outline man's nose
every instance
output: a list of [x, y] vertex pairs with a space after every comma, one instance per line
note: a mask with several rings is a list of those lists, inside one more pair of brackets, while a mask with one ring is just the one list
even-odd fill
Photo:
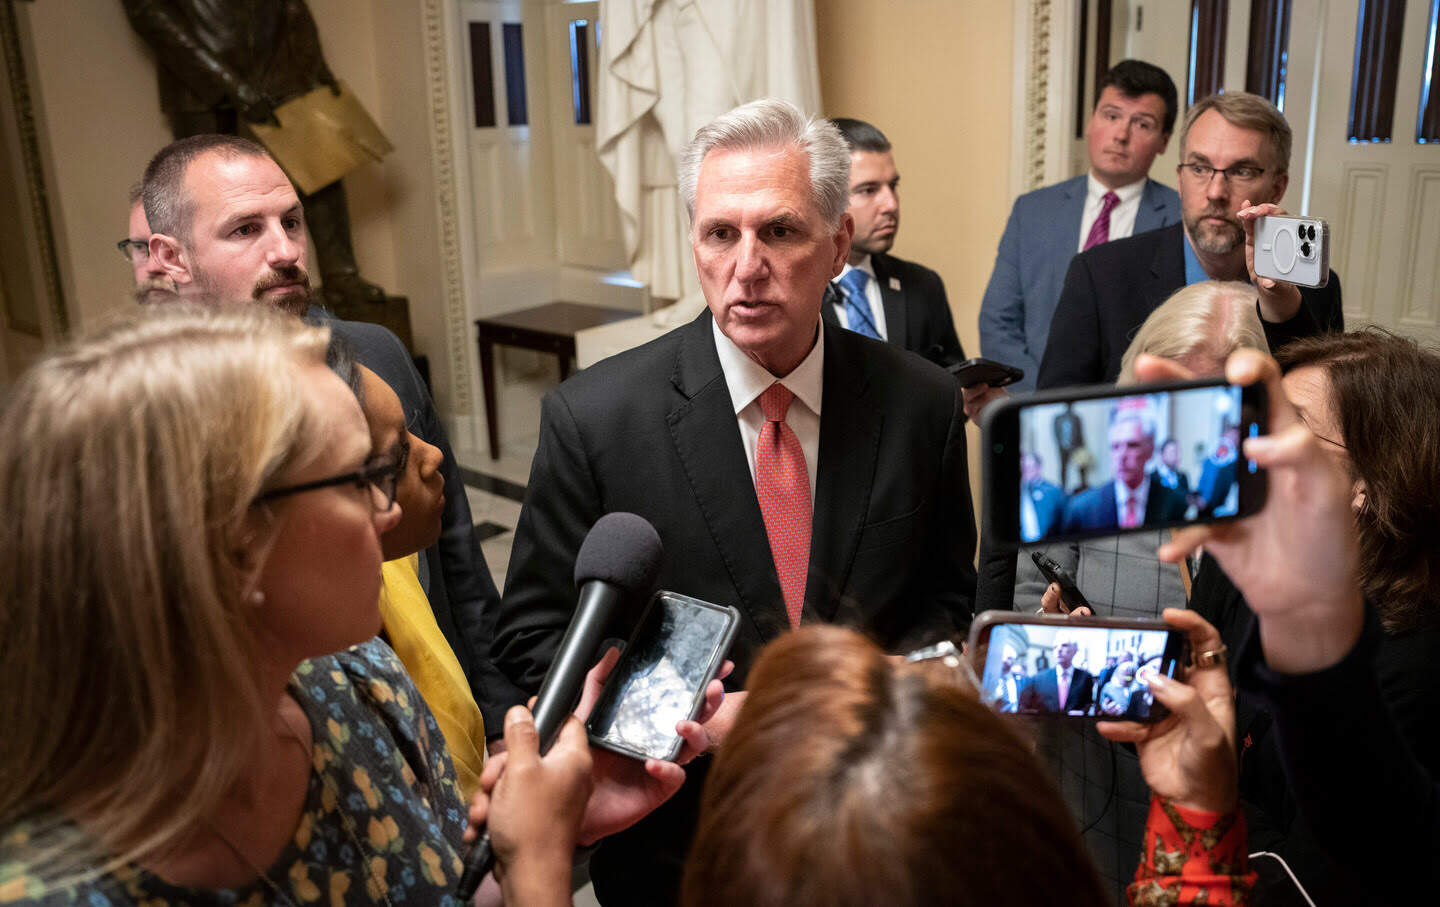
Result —
[[756, 234], [746, 234], [741, 236], [736, 248], [735, 279], [744, 285], [765, 278], [767, 271], [764, 245]]
[[883, 213], [893, 213], [898, 210], [898, 192], [892, 188], [887, 186], [880, 189], [880, 211]]
[[273, 230], [272, 239], [267, 249], [267, 262], [273, 266], [278, 265], [294, 265], [300, 257], [303, 248], [300, 241], [293, 237], [281, 226], [277, 225]]
[[1228, 199], [1230, 192], [1228, 174], [1222, 174], [1217, 170], [1212, 176], [1206, 188], [1206, 198], [1213, 200], [1222, 201]]

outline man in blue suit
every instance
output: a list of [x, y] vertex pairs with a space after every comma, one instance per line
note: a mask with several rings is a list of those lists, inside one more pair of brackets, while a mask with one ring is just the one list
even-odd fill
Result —
[[1179, 492], [1166, 486], [1157, 475], [1147, 472], [1146, 466], [1154, 455], [1155, 428], [1147, 416], [1132, 412], [1121, 412], [1112, 418], [1109, 434], [1110, 455], [1114, 477], [1112, 481], [1072, 496], [1065, 508], [1061, 529], [1066, 533], [1079, 531], [1127, 529], [1182, 519], [1186, 511], [1186, 501]]
[[979, 320], [981, 355], [1023, 369], [1026, 377], [1015, 385], [1014, 390], [1033, 390], [1068, 265], [1075, 254], [1100, 243], [1180, 222], [1180, 207], [1177, 192], [1146, 177], [1154, 158], [1165, 150], [1176, 119], [1177, 95], [1173, 81], [1161, 68], [1136, 60], [1125, 60], [1113, 67], [1100, 83], [1087, 135], [1090, 172], [1018, 197], [999, 244], [995, 265], [983, 298]]
[[1065, 508], [1066, 496], [1060, 487], [1044, 478], [1042, 460], [1037, 454], [1025, 453], [1021, 459], [1022, 496], [1021, 501], [1021, 520], [1022, 538], [1028, 541], [1038, 540], [1045, 537], [1057, 523]]

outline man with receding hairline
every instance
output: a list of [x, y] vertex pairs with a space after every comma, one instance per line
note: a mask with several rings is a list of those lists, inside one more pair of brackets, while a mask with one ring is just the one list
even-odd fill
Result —
[[355, 350], [355, 358], [378, 374], [399, 395], [413, 433], [442, 450], [445, 485], [444, 528], [439, 542], [425, 551], [423, 561], [426, 590], [439, 625], [460, 662], [489, 728], [503, 728], [503, 710], [515, 692], [489, 662], [489, 612], [499, 596], [475, 537], [467, 499], [448, 440], [427, 389], [408, 352], [396, 336], [380, 325], [336, 319], [318, 304], [308, 275], [309, 247], [301, 199], [281, 169], [261, 146], [234, 135], [201, 135], [175, 141], [157, 153], [146, 168], [143, 197], [150, 228], [150, 256], [174, 283], [179, 299], [204, 302], [269, 304], [328, 326]]
[[[686, 152], [679, 185], [691, 219], [692, 253], [708, 309], [695, 320], [646, 345], [593, 365], [560, 385], [542, 402], [541, 431], [497, 622], [495, 659], [521, 689], [537, 690], [571, 618], [577, 593], [571, 578], [577, 551], [591, 525], [608, 510], [636, 512], [654, 524], [665, 546], [659, 588], [738, 607], [741, 617], [729, 656], [736, 664], [725, 703], [706, 728], [717, 741], [733, 721], [751, 664], [762, 645], [801, 623], [834, 622], [858, 628], [891, 652], [903, 652], [964, 632], [973, 607], [975, 542], [961, 401], [952, 377], [919, 356], [820, 319], [826, 286], [847, 262], [854, 223], [847, 208], [850, 151], [832, 125], [782, 102], [765, 99], [737, 108], [701, 128]], [[706, 760], [698, 760], [677, 796], [637, 826], [606, 841], [590, 862], [596, 893], [604, 904], [673, 904], [694, 826]]]

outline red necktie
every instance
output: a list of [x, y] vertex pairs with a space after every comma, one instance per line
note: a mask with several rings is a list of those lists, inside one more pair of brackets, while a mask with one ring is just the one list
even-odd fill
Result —
[[1068, 698], [1068, 692], [1070, 684], [1067, 673], [1064, 669], [1060, 669], [1058, 677], [1058, 693], [1061, 711], [1065, 711]]
[[1082, 251], [1109, 241], [1110, 216], [1113, 209], [1119, 202], [1118, 196], [1112, 191], [1107, 191], [1103, 197], [1101, 211], [1090, 230]]
[[803, 605], [810, 551], [812, 510], [808, 474], [803, 451], [797, 434], [783, 421], [795, 394], [777, 382], [762, 393], [759, 399], [766, 420], [759, 434], [756, 450], [756, 491], [791, 628], [799, 626]]
[[1133, 491], [1128, 496], [1126, 501], [1125, 516], [1124, 522], [1122, 528], [1132, 528], [1139, 525], [1138, 502], [1137, 497]]

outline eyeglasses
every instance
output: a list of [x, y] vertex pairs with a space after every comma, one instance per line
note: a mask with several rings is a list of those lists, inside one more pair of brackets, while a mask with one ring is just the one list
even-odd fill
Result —
[[1238, 185], [1252, 183], [1265, 173], [1266, 169], [1247, 165], [1233, 165], [1228, 168], [1215, 168], [1202, 162], [1190, 162], [1179, 165], [1178, 169], [1184, 174], [1190, 176], [1196, 183], [1208, 185], [1215, 174], [1219, 174], [1231, 183]]
[[122, 256], [132, 264], [138, 264], [148, 259], [149, 255], [149, 244], [145, 241], [126, 238], [117, 242], [116, 246]]
[[288, 496], [325, 488], [351, 484], [372, 490], [372, 499], [376, 513], [383, 513], [390, 510], [394, 502], [399, 479], [406, 467], [405, 456], [393, 459], [387, 458], [375, 463], [366, 465], [359, 470], [341, 475], [271, 490], [257, 497], [255, 503], [260, 503]]

